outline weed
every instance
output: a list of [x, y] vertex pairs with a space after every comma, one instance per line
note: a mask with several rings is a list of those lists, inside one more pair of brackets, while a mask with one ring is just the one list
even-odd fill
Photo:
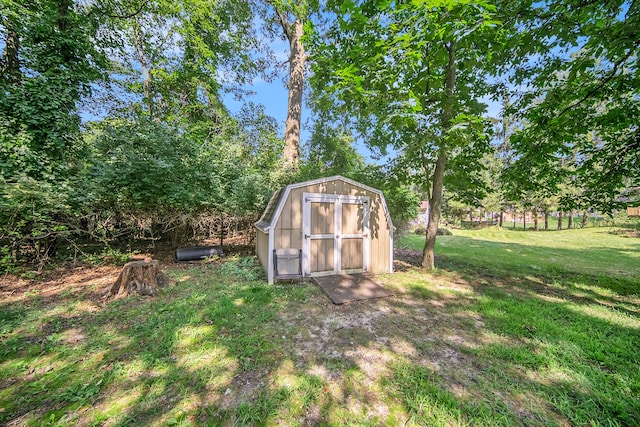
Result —
[[222, 276], [230, 276], [231, 280], [236, 280], [250, 282], [254, 282], [264, 278], [264, 273], [259, 265], [253, 257], [232, 257], [220, 265], [217, 270]]

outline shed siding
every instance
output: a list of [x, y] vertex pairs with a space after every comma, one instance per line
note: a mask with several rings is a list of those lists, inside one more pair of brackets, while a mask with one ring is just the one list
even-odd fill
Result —
[[[370, 272], [376, 274], [391, 272], [389, 268], [391, 260], [390, 247], [390, 231], [381, 198], [378, 194], [355, 186], [340, 180], [336, 180], [325, 183], [319, 183], [292, 189], [289, 193], [288, 197], [283, 206], [282, 212], [273, 227], [275, 248], [302, 248], [302, 224], [303, 192], [356, 196], [368, 196], [371, 202], [370, 211]], [[265, 235], [265, 247], [268, 247], [267, 240]], [[314, 266], [318, 269], [322, 266]], [[263, 267], [267, 268], [263, 262]]]
[[258, 256], [260, 263], [265, 270], [268, 271], [269, 255], [268, 234], [256, 228], [256, 252]]
[[275, 237], [274, 243], [276, 248], [296, 248], [300, 249], [302, 246], [302, 193], [296, 190], [292, 190], [286, 200], [281, 214], [274, 227]]

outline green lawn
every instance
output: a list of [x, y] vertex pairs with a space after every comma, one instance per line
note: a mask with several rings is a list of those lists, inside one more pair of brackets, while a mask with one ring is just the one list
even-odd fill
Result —
[[[398, 259], [398, 273], [377, 278], [396, 295], [391, 298], [335, 306], [313, 285], [268, 285], [252, 258], [232, 258], [223, 264], [169, 269], [176, 282], [156, 298], [133, 297], [105, 302], [99, 296], [117, 276], [117, 267], [69, 269], [37, 284], [10, 277], [0, 283], [0, 424], [19, 425], [410, 425], [640, 425], [640, 240], [608, 234], [606, 229], [567, 230], [558, 232], [530, 232], [484, 229], [438, 236], [438, 270], [429, 273]], [[407, 236], [396, 240], [397, 247], [422, 249], [422, 236]]]
[[[636, 238], [626, 238], [609, 232], [610, 228], [592, 228], [555, 231], [516, 231], [494, 227], [476, 230], [456, 230], [454, 236], [439, 236], [437, 240], [437, 254], [441, 255], [447, 262], [501, 273], [510, 272], [527, 273], [595, 275], [625, 278], [637, 278], [640, 271], [640, 240]], [[410, 235], [399, 239], [397, 246], [408, 247], [421, 250], [424, 244], [423, 236]]]

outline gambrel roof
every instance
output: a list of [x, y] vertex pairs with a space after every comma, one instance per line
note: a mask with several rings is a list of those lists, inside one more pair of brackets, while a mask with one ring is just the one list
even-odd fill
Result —
[[339, 180], [351, 185], [376, 194], [380, 196], [385, 215], [392, 233], [393, 231], [393, 226], [383, 193], [381, 191], [344, 177], [338, 175], [326, 178], [321, 178], [300, 183], [290, 184], [274, 193], [268, 203], [259, 221], [255, 223], [255, 227], [266, 233], [274, 226], [280, 215], [291, 190], [308, 186], [319, 184], [325, 184]]

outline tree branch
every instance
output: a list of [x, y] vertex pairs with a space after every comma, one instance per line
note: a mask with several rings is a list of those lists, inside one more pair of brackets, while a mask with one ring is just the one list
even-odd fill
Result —
[[631, 57], [636, 52], [636, 48], [640, 45], [640, 40], [637, 40], [627, 54], [622, 58], [618, 61], [615, 62], [611, 72], [594, 87], [590, 90], [578, 100], [565, 107], [557, 116], [558, 119], [562, 116], [568, 111], [578, 106], [587, 100], [595, 94], [600, 90], [615, 77], [618, 72], [619, 67]]
[[426, 64], [426, 70], [427, 74], [426, 79], [425, 96], [429, 96], [431, 88], [430, 87], [430, 79], [431, 71], [429, 55], [429, 43], [427, 43], [425, 49], [425, 54], [424, 56]]
[[[110, 18], [121, 19], [130, 19], [139, 15], [145, 8], [149, 2], [151, 0], [144, 0], [144, 1], [137, 10], [129, 14], [123, 15], [107, 13], [103, 10], [101, 11], [98, 9], [94, 9], [106, 16]], [[91, 10], [90, 14], [94, 12], [92, 11]]]
[[633, 0], [629, 6], [629, 7], [626, 13], [624, 18], [624, 22], [626, 23], [629, 16], [629, 15], [634, 8], [636, 1], [637, 0]]
[[272, 0], [268, 0], [268, 3], [272, 5], [274, 9], [280, 23], [283, 29], [285, 35], [290, 42], [292, 38], [292, 30], [291, 25], [288, 21], [285, 13], [280, 10], [276, 4]]

